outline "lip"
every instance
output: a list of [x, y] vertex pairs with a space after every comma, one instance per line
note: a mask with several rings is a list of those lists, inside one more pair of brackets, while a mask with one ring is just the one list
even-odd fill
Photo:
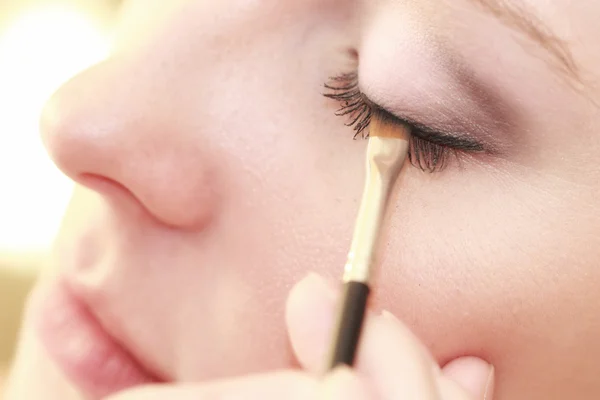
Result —
[[65, 282], [59, 281], [46, 288], [39, 301], [35, 322], [37, 333], [49, 356], [75, 386], [89, 398], [95, 400], [135, 386], [158, 382], [159, 380], [150, 374], [128, 351], [106, 332], [86, 304], [73, 293]]

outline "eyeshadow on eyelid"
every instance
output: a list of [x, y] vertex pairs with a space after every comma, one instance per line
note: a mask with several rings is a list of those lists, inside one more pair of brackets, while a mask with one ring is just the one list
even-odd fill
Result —
[[[396, 98], [392, 102], [387, 95], [371, 91], [366, 94], [371, 100], [398, 117], [418, 126], [428, 127], [424, 131], [433, 131], [442, 133], [446, 135], [469, 141], [482, 143], [486, 149], [492, 152], [499, 152], [508, 147], [507, 141], [511, 140], [516, 130], [514, 126], [516, 117], [503, 105], [503, 101], [481, 86], [475, 87], [470, 84], [478, 81], [463, 82], [452, 94], [442, 93], [438, 96], [425, 95], [419, 92], [413, 93], [409, 96]], [[463, 101], [461, 97], [467, 97], [469, 101]], [[468, 94], [461, 94], [466, 90]]]
[[487, 147], [475, 138], [464, 134], [453, 134], [433, 129], [428, 126], [389, 111], [369, 98], [359, 89], [358, 73], [355, 71], [331, 77], [324, 85], [325, 91], [324, 96], [340, 103], [335, 115], [347, 118], [346, 126], [354, 128], [354, 140], [358, 137], [367, 138], [369, 134], [369, 128], [372, 112], [375, 110], [388, 116], [389, 120], [395, 123], [411, 126], [412, 131], [408, 156], [412, 165], [429, 172], [444, 170], [453, 156], [458, 159], [461, 154], [489, 154], [493, 153], [492, 148]]
[[443, 40], [417, 44], [404, 44], [400, 47], [376, 39], [392, 32], [397, 32], [397, 28], [391, 25], [386, 28], [378, 27], [365, 41], [361, 55], [360, 76], [361, 90], [372, 100], [394, 114], [420, 123], [441, 132], [447, 132], [453, 135], [480, 139], [498, 149], [512, 147], [510, 141], [514, 140], [522, 122], [522, 115], [513, 98], [493, 81], [480, 73], [455, 49], [451, 43]]

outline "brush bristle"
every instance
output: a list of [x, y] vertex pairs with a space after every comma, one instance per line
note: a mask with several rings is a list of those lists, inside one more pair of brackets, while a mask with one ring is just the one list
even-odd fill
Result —
[[387, 112], [381, 109], [373, 110], [369, 130], [369, 136], [374, 137], [388, 137], [408, 140], [410, 133], [410, 127], [403, 124], [399, 124], [395, 118]]

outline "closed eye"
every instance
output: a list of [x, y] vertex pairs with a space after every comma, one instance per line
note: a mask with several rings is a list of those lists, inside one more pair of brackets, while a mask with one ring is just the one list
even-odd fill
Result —
[[339, 75], [331, 78], [324, 86], [326, 90], [325, 97], [335, 100], [340, 103], [340, 107], [334, 114], [347, 118], [346, 126], [352, 127], [354, 133], [353, 138], [368, 138], [368, 130], [372, 113], [376, 109], [385, 112], [392, 121], [396, 121], [400, 124], [409, 125], [412, 129], [411, 143], [409, 149], [409, 159], [412, 165], [424, 171], [432, 172], [444, 169], [452, 158], [456, 158], [462, 153], [479, 153], [485, 151], [484, 145], [470, 138], [459, 137], [437, 131], [414, 121], [394, 115], [372, 101], [360, 91], [358, 80], [358, 76], [356, 72]]

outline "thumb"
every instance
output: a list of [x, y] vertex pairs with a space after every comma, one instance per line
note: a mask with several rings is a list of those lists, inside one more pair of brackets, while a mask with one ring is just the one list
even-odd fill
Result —
[[442, 369], [442, 374], [444, 378], [441, 384], [444, 386], [455, 386], [456, 384], [469, 393], [472, 399], [481, 400], [493, 400], [494, 385], [495, 379], [495, 370], [493, 366], [481, 359], [474, 357], [462, 357], [453, 360], [447, 364]]

